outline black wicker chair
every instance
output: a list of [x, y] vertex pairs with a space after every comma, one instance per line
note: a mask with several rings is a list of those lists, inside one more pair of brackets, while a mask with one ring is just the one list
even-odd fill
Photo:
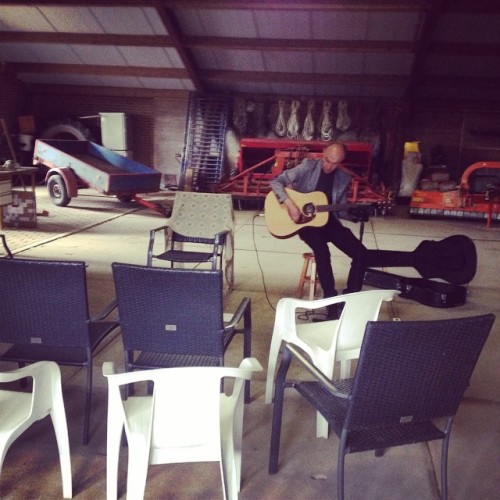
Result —
[[[332, 382], [323, 375], [296, 346], [287, 343], [277, 377], [273, 417], [269, 466], [269, 473], [276, 473], [278, 469], [284, 391], [285, 387], [293, 387], [317, 410], [326, 418], [340, 439], [337, 470], [338, 500], [344, 499], [344, 464], [345, 454], [373, 450], [380, 455], [384, 448], [442, 439], [441, 474], [441, 499], [447, 499], [447, 454], [452, 423], [477, 361], [494, 321], [494, 314], [479, 316], [435, 321], [369, 322], [367, 326], [355, 378]], [[297, 381], [285, 380], [292, 358], [299, 361], [314, 377], [314, 381]], [[433, 421], [443, 416], [445, 425], [439, 426]]]
[[61, 365], [86, 367], [87, 377], [83, 438], [85, 446], [89, 441], [89, 431], [92, 387], [92, 358], [101, 342], [119, 325], [116, 321], [102, 321], [116, 307], [114, 302], [95, 318], [90, 318], [89, 313], [85, 263], [78, 261], [64, 261], [17, 259], [0, 259], [0, 342], [12, 345], [0, 357], [2, 361], [16, 362], [20, 366], [44, 360], [53, 361]]
[[[187, 366], [223, 366], [225, 352], [236, 334], [243, 333], [243, 358], [251, 357], [251, 301], [247, 296], [241, 301], [235, 313], [224, 323], [223, 302], [223, 274], [221, 270], [176, 269], [113, 263], [112, 265], [125, 357], [125, 370], [146, 369]], [[250, 389], [248, 380], [245, 387], [245, 402], [249, 402]]]

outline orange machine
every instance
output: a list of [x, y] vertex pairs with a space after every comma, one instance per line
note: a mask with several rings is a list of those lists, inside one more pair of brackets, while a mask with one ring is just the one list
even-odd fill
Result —
[[473, 219], [477, 220], [486, 219], [487, 227], [491, 227], [493, 221], [500, 221], [500, 162], [489, 162], [478, 162], [471, 165], [465, 170], [458, 185], [453, 190], [416, 190], [412, 193], [409, 212], [411, 216], [454, 218]]
[[[242, 138], [240, 144], [240, 150], [238, 160], [238, 173], [220, 184], [217, 189], [218, 192], [229, 192], [237, 198], [264, 198], [270, 190], [269, 181], [288, 168], [292, 168], [305, 158], [320, 158], [326, 142], [277, 139], [253, 138]], [[370, 181], [372, 153], [372, 144], [364, 142], [351, 142], [345, 144], [347, 152], [344, 165], [349, 171], [353, 178], [348, 198], [350, 203], [377, 202], [381, 204], [389, 200], [390, 193], [382, 186], [374, 186]]]

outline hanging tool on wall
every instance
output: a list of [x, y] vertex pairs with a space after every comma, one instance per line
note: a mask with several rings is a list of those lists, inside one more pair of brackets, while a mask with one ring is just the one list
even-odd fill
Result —
[[274, 129], [276, 134], [280, 137], [284, 137], [286, 134], [286, 123], [284, 115], [285, 104], [286, 104], [285, 100], [279, 100], [278, 103], [278, 107], [279, 111], [277, 120]]
[[338, 114], [336, 124], [336, 128], [342, 132], [346, 132], [350, 127], [351, 120], [348, 114], [347, 108], [348, 106], [347, 101], [341, 100], [338, 104]]
[[292, 100], [290, 117], [287, 123], [287, 136], [292, 139], [298, 139], [299, 128], [298, 111], [300, 107], [300, 101], [296, 100]]
[[314, 138], [314, 134], [315, 130], [313, 115], [315, 104], [314, 100], [309, 100], [308, 105], [308, 109], [303, 128], [302, 135], [305, 140], [310, 141]]
[[333, 137], [333, 128], [331, 120], [331, 114], [330, 112], [332, 104], [330, 100], [323, 101], [323, 110], [320, 123], [321, 123], [321, 139], [324, 141], [331, 141]]

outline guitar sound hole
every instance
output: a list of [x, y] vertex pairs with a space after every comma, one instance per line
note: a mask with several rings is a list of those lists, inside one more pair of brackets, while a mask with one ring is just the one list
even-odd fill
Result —
[[308, 203], [306, 204], [305, 204], [302, 211], [304, 215], [308, 217], [312, 217], [315, 213], [315, 207], [313, 203]]

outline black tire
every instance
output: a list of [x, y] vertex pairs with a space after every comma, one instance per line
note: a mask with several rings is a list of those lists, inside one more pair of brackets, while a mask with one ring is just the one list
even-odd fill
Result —
[[87, 141], [95, 142], [94, 138], [90, 130], [80, 122], [75, 120], [64, 120], [59, 123], [54, 123], [42, 132], [40, 139], [54, 139], [77, 140], [89, 140]]
[[52, 175], [47, 182], [47, 187], [49, 195], [56, 206], [64, 207], [68, 205], [71, 199], [68, 194], [67, 189], [65, 183], [63, 179], [60, 175]]
[[117, 195], [117, 199], [121, 202], [125, 203], [129, 203], [132, 202], [133, 198], [134, 195]]

